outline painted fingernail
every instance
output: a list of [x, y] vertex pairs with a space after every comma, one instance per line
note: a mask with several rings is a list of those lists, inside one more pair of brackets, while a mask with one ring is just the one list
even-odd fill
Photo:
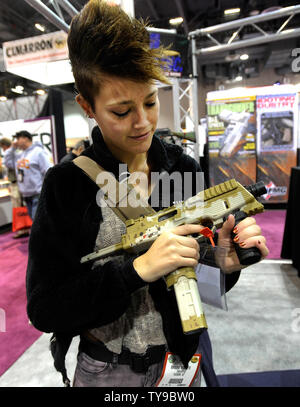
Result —
[[258, 240], [258, 244], [261, 244], [261, 242], [262, 241]]
[[240, 246], [243, 247], [246, 245], [244, 242], [239, 243]]
[[239, 240], [239, 237], [237, 236], [235, 236], [233, 240], [236, 244]]
[[236, 226], [233, 230], [233, 233], [237, 234], [238, 233], [238, 229]]

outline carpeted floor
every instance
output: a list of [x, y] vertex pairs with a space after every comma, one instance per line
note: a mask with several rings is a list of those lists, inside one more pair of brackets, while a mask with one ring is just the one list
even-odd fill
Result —
[[26, 312], [26, 299], [25, 278], [27, 262], [28, 244], [28, 237], [17, 239], [12, 239], [13, 233], [0, 234], [0, 302], [1, 318], [0, 343], [0, 377], [42, 333], [38, 331], [28, 323], [28, 318]]
[[[42, 334], [29, 324], [26, 312], [26, 302], [25, 279], [27, 260], [28, 238], [12, 239], [13, 233], [0, 234], [0, 337], [0, 377], [40, 336]], [[286, 211], [280, 210], [270, 210], [256, 216], [256, 221], [261, 227], [268, 242], [268, 246], [270, 250], [269, 259], [280, 259], [280, 256]]]
[[261, 227], [263, 234], [266, 238], [269, 251], [268, 259], [280, 259], [284, 229], [285, 224], [286, 210], [267, 210], [260, 214], [255, 215], [256, 222]]

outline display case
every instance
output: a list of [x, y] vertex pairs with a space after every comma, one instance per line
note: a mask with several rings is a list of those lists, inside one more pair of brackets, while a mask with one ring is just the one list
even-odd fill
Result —
[[0, 227], [8, 224], [12, 223], [12, 206], [9, 188], [10, 182], [6, 180], [0, 180]]
[[0, 198], [6, 197], [10, 197], [10, 193], [9, 188], [10, 182], [6, 180], [0, 180]]

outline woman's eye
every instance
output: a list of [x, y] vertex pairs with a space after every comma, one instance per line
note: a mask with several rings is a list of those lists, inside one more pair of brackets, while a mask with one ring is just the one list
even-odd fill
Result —
[[113, 111], [112, 113], [119, 117], [123, 117], [127, 115], [130, 111], [130, 108], [129, 110], [123, 113], [115, 112]]
[[155, 106], [156, 102], [150, 102], [152, 103], [147, 103], [146, 105], [147, 107], [151, 107]]

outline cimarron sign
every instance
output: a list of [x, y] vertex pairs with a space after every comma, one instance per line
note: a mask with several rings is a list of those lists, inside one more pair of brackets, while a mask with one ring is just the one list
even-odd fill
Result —
[[35, 63], [47, 62], [68, 59], [67, 34], [63, 31], [59, 31], [51, 33], [19, 40], [7, 42], [3, 43], [3, 52], [6, 69], [17, 66], [27, 65]]

